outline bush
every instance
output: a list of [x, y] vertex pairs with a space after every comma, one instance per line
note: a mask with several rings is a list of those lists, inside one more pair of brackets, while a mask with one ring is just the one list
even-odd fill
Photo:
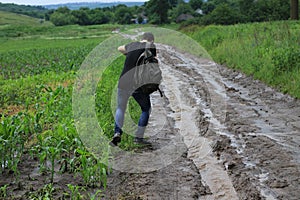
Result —
[[271, 55], [272, 61], [272, 62], [274, 65], [276, 74], [280, 74], [284, 72], [291, 72], [295, 69], [300, 69], [300, 52], [299, 48], [291, 47], [280, 47], [282, 48], [278, 48], [273, 51], [273, 55]]
[[226, 4], [221, 4], [209, 14], [201, 18], [200, 23], [200, 24], [204, 25], [213, 24], [228, 25], [235, 24], [242, 21], [242, 16], [235, 10], [231, 8]]
[[66, 14], [58, 12], [54, 12], [50, 17], [50, 21], [55, 25], [57, 26], [61, 26], [75, 24], [76, 19], [75, 18], [74, 16], [68, 13]]

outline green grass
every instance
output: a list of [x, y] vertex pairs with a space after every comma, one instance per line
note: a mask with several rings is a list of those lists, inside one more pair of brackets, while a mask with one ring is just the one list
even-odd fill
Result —
[[0, 36], [1, 40], [14, 39], [25, 39], [25, 40], [30, 38], [35, 39], [39, 38], [44, 39], [80, 39], [108, 37], [110, 36], [112, 31], [121, 26], [118, 25], [102, 25], [84, 26], [74, 25], [57, 27], [51, 24], [45, 25], [22, 25], [15, 24], [11, 25], [0, 25]]
[[50, 39], [52, 38], [46, 39], [41, 38], [13, 39], [8, 39], [2, 40], [2, 45], [0, 49], [0, 54], [1, 52], [16, 51], [21, 51], [33, 49], [41, 49], [58, 48], [73, 47], [73, 48], [82, 46], [83, 45], [94, 45], [98, 44], [106, 38], [108, 36], [101, 36], [103, 37], [89, 38], [79, 38], [71, 39], [67, 38], [63, 39]]
[[229, 67], [240, 70], [249, 75], [253, 75], [256, 78], [278, 89], [283, 92], [300, 99], [299, 81], [300, 59], [300, 39], [299, 35], [300, 31], [300, 23], [297, 21], [279, 21], [277, 22], [271, 22], [247, 24], [243, 24], [228, 26], [217, 26], [213, 25], [205, 27], [194, 26], [188, 27], [182, 30], [202, 45], [210, 54], [215, 61], [221, 64], [225, 64]]
[[[52, 46], [54, 44], [31, 49], [27, 46], [22, 48], [24, 50], [11, 50], [0, 54], [1, 68], [0, 76], [4, 79], [16, 79], [22, 77], [32, 76], [44, 73], [52, 72], [56, 72], [58, 75], [62, 72], [66, 72], [79, 69], [80, 66], [85, 57], [98, 43], [92, 43], [86, 42], [86, 45], [76, 46], [60, 46], [56, 48]], [[46, 46], [51, 46], [47, 48]], [[32, 45], [35, 46], [36, 44]]]

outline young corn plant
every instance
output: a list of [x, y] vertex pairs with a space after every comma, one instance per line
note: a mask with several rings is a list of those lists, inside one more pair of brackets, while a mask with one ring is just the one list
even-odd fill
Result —
[[59, 142], [57, 146], [51, 146], [47, 148], [49, 157], [50, 157], [51, 165], [51, 178], [50, 180], [52, 184], [53, 182], [55, 170], [54, 168], [55, 166], [55, 162], [58, 157], [62, 152], [63, 151], [62, 147], [64, 140], [63, 140]]
[[1, 187], [0, 188], [0, 199], [6, 199], [8, 196], [7, 191], [7, 187], [8, 185], [7, 184]]
[[75, 160], [78, 166], [76, 169], [76, 173], [77, 171], [83, 178], [86, 185], [87, 186], [95, 186], [98, 184], [102, 185], [106, 188], [107, 178], [107, 166], [106, 166], [97, 159], [94, 155], [87, 151], [83, 149], [77, 149], [76, 151], [77, 157]]
[[[42, 172], [49, 171], [49, 169], [51, 173], [50, 182], [53, 183], [55, 171], [55, 167], [56, 161], [60, 159], [61, 155], [64, 151], [66, 151], [64, 148], [64, 143], [65, 141], [59, 138], [57, 138], [51, 135], [52, 133], [48, 131], [50, 135], [45, 137], [41, 136], [43, 135], [38, 135], [39, 144], [33, 148], [35, 148], [35, 150], [34, 150], [38, 156], [39, 154], [40, 167], [40, 171]], [[48, 167], [47, 162], [48, 162], [52, 163], [51, 164], [50, 170]]]
[[88, 194], [89, 199], [88, 197], [88, 199], [92, 200], [96, 200], [100, 198], [101, 200], [102, 194], [101, 196], [102, 190], [98, 190], [93, 194]]
[[70, 193], [65, 193], [65, 194], [69, 199], [74, 200], [80, 200], [84, 198], [82, 194], [81, 195], [80, 191], [85, 191], [84, 187], [76, 186], [78, 185], [67, 184], [68, 187], [70, 191]]
[[12, 116], [6, 117], [2, 116], [0, 124], [0, 173], [4, 172], [6, 169], [13, 172], [14, 174], [18, 174], [18, 167], [17, 169], [18, 163], [19, 163], [24, 150], [24, 144], [27, 138], [27, 133], [24, 131], [25, 127], [23, 119], [24, 119], [24, 115], [21, 113], [18, 114], [14, 116]]
[[30, 193], [26, 195], [27, 199], [36, 200], [49, 200], [53, 199], [54, 194], [55, 190], [55, 188], [54, 188], [52, 183], [46, 185], [45, 186], [37, 191], [33, 192]]

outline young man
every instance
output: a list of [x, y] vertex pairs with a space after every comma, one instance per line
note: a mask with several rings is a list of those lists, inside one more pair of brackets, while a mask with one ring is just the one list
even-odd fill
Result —
[[117, 107], [115, 117], [115, 133], [111, 142], [114, 145], [118, 145], [121, 141], [122, 130], [124, 119], [125, 112], [127, 105], [129, 97], [132, 96], [136, 100], [140, 107], [142, 111], [139, 120], [138, 124], [138, 128], [135, 134], [134, 142], [140, 144], [147, 145], [151, 144], [144, 139], [144, 133], [150, 116], [151, 108], [150, 95], [143, 92], [140, 88], [136, 88], [133, 92], [130, 89], [131, 82], [133, 81], [130, 77], [130, 73], [137, 63], [139, 57], [145, 50], [147, 43], [151, 43], [150, 49], [152, 56], [156, 57], [156, 48], [154, 44], [154, 37], [151, 32], [144, 33], [140, 42], [133, 42], [123, 46], [119, 46], [118, 50], [126, 56], [126, 58], [122, 72], [119, 81], [118, 86], [117, 103]]

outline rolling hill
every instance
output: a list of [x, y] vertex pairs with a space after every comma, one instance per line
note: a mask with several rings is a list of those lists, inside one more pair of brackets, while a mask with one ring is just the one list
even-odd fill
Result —
[[36, 18], [25, 15], [9, 12], [4, 11], [0, 11], [0, 25], [33, 25], [44, 24], [48, 24], [51, 22], [44, 22], [43, 20]]
[[144, 4], [144, 2], [113, 2], [109, 3], [101, 2], [85, 2], [79, 3], [79, 2], [77, 3], [71, 3], [61, 4], [45, 5], [44, 7], [48, 9], [56, 9], [60, 7], [67, 7], [72, 10], [76, 10], [82, 7], [87, 7], [91, 9], [98, 8], [109, 7], [116, 6], [120, 4], [123, 4], [129, 7], [134, 6], [140, 6]]

